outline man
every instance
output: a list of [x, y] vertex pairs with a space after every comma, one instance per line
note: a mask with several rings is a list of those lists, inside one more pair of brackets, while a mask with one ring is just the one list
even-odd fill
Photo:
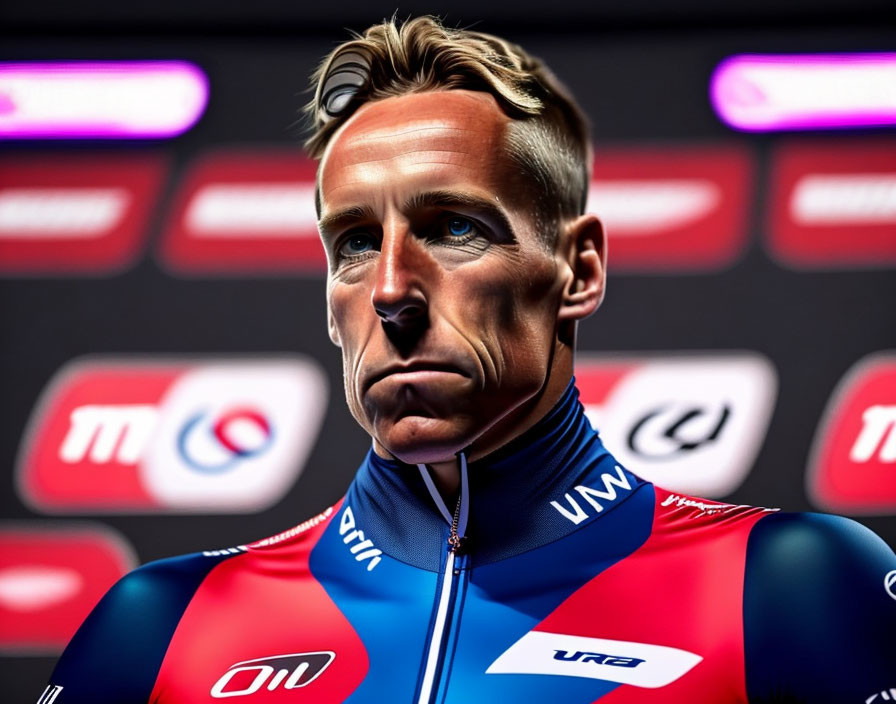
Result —
[[346, 398], [352, 412], [374, 443], [343, 501], [281, 535], [239, 548], [165, 560], [141, 567], [114, 586], [73, 638], [40, 701], [50, 704], [155, 702], [185, 704], [244, 697], [246, 702], [467, 702], [544, 701], [617, 703], [868, 702], [893, 700], [896, 683], [896, 555], [872, 533], [848, 519], [724, 504], [668, 494], [618, 465], [585, 419], [572, 378], [576, 323], [596, 310], [604, 292], [606, 247], [600, 221], [584, 212], [590, 154], [586, 124], [575, 104], [544, 66], [517, 47], [489, 35], [445, 29], [429, 17], [397, 25], [385, 22], [335, 50], [318, 71], [310, 150], [319, 159], [319, 227], [329, 260], [327, 291], [330, 337], [342, 349]]

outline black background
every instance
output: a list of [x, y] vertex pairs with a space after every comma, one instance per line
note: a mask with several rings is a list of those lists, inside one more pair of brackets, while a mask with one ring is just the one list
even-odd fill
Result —
[[[370, 442], [349, 415], [343, 400], [340, 356], [326, 335], [323, 276], [184, 277], [167, 272], [155, 256], [161, 227], [185, 166], [201, 154], [221, 146], [294, 146], [298, 141], [297, 112], [305, 100], [307, 77], [318, 60], [346, 35], [344, 27], [360, 30], [396, 8], [363, 3], [159, 2], [144, 5], [46, 0], [0, 7], [0, 60], [182, 58], [199, 64], [211, 78], [209, 108], [194, 130], [172, 140], [143, 143], [6, 143], [0, 153], [147, 151], [169, 156], [174, 165], [150, 227], [150, 244], [139, 262], [126, 272], [108, 277], [24, 277], [0, 279], [0, 475], [5, 483], [0, 514], [5, 520], [55, 522], [24, 507], [14, 489], [13, 468], [25, 423], [42, 388], [62, 364], [82, 355], [167, 355], [301, 352], [318, 360], [329, 376], [332, 397], [318, 441], [296, 486], [277, 506], [255, 515], [81, 516], [114, 527], [132, 543], [141, 562], [188, 551], [225, 547], [269, 535], [304, 520], [340, 497]], [[714, 2], [540, 3], [516, 2], [508, 13], [473, 2], [457, 2], [445, 13], [448, 23], [501, 34], [543, 58], [570, 87], [593, 120], [597, 155], [602, 146], [737, 143], [751, 151], [756, 164], [748, 244], [741, 258], [725, 271], [711, 274], [655, 275], [614, 273], [611, 260], [607, 299], [596, 315], [580, 327], [579, 349], [584, 352], [676, 350], [754, 350], [773, 360], [781, 383], [771, 426], [752, 473], [729, 501], [812, 511], [803, 486], [809, 448], [828, 396], [847, 369], [868, 353], [896, 348], [896, 278], [892, 270], [792, 271], [775, 262], [765, 251], [770, 155], [776, 145], [820, 138], [818, 134], [744, 135], [732, 132], [717, 120], [707, 100], [708, 76], [720, 59], [737, 52], [896, 51], [894, 29], [881, 23], [886, 2], [852, 0], [848, 2]], [[54, 657], [0, 657], [2, 701], [31, 702], [40, 694]], [[893, 139], [892, 129], [821, 133], [832, 140]], [[896, 545], [896, 520], [891, 517], [859, 517], [860, 521]], [[400, 6], [400, 16], [441, 9], [414, 2]]]

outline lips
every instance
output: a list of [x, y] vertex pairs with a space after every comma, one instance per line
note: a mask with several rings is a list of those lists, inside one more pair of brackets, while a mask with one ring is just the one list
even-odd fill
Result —
[[363, 391], [365, 392], [376, 383], [394, 374], [401, 374], [425, 371], [454, 373], [469, 378], [470, 375], [457, 366], [446, 362], [434, 361], [415, 360], [406, 363], [391, 365], [368, 376], [363, 385]]

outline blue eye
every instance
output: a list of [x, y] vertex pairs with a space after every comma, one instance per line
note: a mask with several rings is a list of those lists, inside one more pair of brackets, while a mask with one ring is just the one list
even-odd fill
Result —
[[342, 244], [339, 249], [339, 253], [345, 256], [349, 256], [362, 254], [373, 249], [373, 244], [372, 237], [365, 233], [356, 233], [348, 237]]
[[472, 224], [468, 219], [455, 217], [449, 220], [447, 224], [447, 228], [450, 234], [458, 237], [469, 234], [473, 228]]

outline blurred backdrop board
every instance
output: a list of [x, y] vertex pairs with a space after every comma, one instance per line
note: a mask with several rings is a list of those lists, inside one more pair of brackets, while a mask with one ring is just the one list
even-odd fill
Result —
[[875, 27], [890, 5], [886, 0], [793, 0], [785, 4], [772, 0], [730, 0], [722, 4], [706, 0], [631, 0], [627, 2], [561, 0], [547, 4], [534, 0], [524, 0], [510, 4], [477, 2], [473, 0], [434, 3], [417, 0], [401, 3], [372, 3], [361, 0], [342, 0], [332, 3], [296, 3], [285, 0], [259, 0], [249, 3], [232, 0], [160, 0], [156, 2], [127, 5], [108, 0], [86, 0], [74, 6], [63, 0], [37, 0], [31, 3], [7, 3], [0, 13], [0, 19], [16, 27], [43, 30], [49, 27], [99, 29], [126, 27], [135, 30], [146, 27], [155, 31], [189, 28], [205, 30], [258, 28], [292, 31], [311, 28], [327, 34], [344, 27], [362, 28], [395, 12], [400, 16], [434, 14], [445, 17], [454, 24], [488, 23], [487, 32], [515, 26], [539, 29], [580, 29], [582, 22], [593, 23], [595, 30], [611, 25], [637, 28], [679, 26], [766, 24], [798, 28], [818, 22], [836, 26], [858, 21]]
[[[340, 498], [370, 444], [344, 405], [341, 356], [327, 336], [324, 291], [327, 264], [317, 238], [313, 200], [315, 166], [301, 151], [301, 111], [311, 70], [336, 43], [396, 10], [362, 3], [162, 2], [141, 5], [45, 0], [0, 6], [0, 441], [0, 670], [4, 701], [36, 701], [61, 646], [105, 588], [135, 564], [190, 551], [228, 550], [291, 527]], [[856, 518], [896, 545], [896, 120], [893, 116], [895, 34], [880, 22], [886, 2], [646, 2], [516, 4], [505, 11], [458, 1], [444, 12], [449, 23], [501, 34], [546, 60], [591, 116], [596, 154], [588, 207], [603, 218], [610, 238], [607, 301], [579, 330], [577, 373], [582, 403], [608, 445], [632, 470], [672, 490], [731, 502], [840, 513]], [[438, 8], [400, 5], [399, 16]]]

